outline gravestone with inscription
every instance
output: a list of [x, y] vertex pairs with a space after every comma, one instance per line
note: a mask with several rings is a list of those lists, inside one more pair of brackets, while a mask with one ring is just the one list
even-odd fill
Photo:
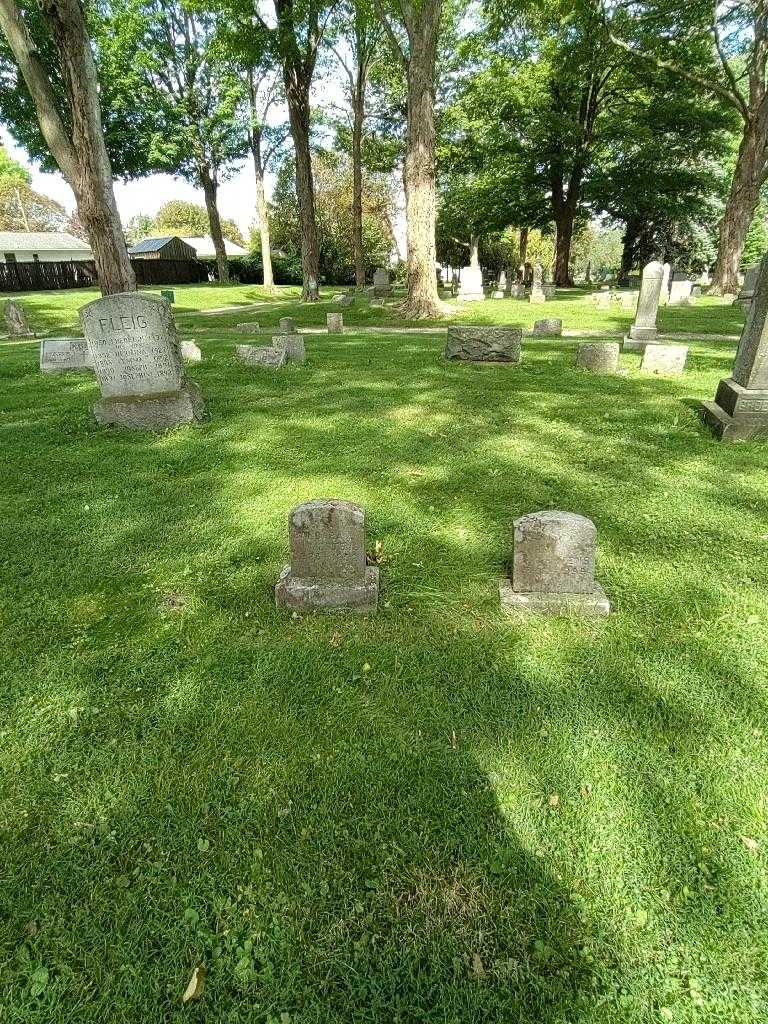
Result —
[[511, 574], [500, 581], [501, 608], [510, 613], [517, 614], [604, 616], [610, 613], [610, 603], [603, 589], [594, 579], [597, 531], [592, 521], [580, 515], [562, 511], [542, 511], [525, 515], [514, 522], [513, 552]]
[[389, 273], [385, 268], [379, 268], [374, 271], [373, 282], [374, 297], [378, 297], [385, 298], [391, 296], [392, 290]]
[[6, 326], [8, 333], [11, 337], [27, 337], [34, 336], [34, 332], [28, 326], [23, 309], [19, 303], [9, 298], [5, 303], [4, 308], [4, 317]]
[[521, 358], [522, 338], [522, 329], [514, 327], [496, 327], [452, 325], [448, 327], [446, 346], [444, 354], [446, 359], [463, 361], [519, 363]]
[[462, 267], [460, 283], [457, 298], [460, 301], [483, 301], [485, 297], [483, 286], [482, 268], [477, 264], [471, 264], [468, 266]]
[[205, 407], [199, 388], [186, 378], [177, 334], [169, 304], [164, 300], [146, 293], [131, 292], [109, 295], [81, 307], [80, 317], [94, 371], [101, 389], [101, 399], [93, 409], [98, 423], [136, 429], [165, 430], [180, 424], [204, 419]]
[[327, 313], [327, 329], [328, 333], [343, 333], [343, 315], [340, 313]]
[[92, 366], [86, 338], [75, 338], [59, 337], [42, 339], [40, 346], [40, 371], [49, 374], [78, 371], [91, 371]]
[[693, 282], [689, 279], [682, 276], [675, 275], [670, 285], [668, 305], [673, 306], [685, 306], [689, 305], [693, 286]]
[[661, 263], [653, 261], [644, 267], [634, 324], [630, 327], [629, 335], [624, 339], [624, 349], [630, 351], [642, 351], [645, 347], [646, 343], [655, 341], [658, 336], [656, 323], [664, 269]]
[[255, 366], [275, 369], [284, 366], [287, 360], [286, 350], [278, 347], [240, 344], [235, 346], [235, 357], [241, 362], [248, 366]]
[[768, 439], [768, 255], [762, 260], [755, 284], [754, 292], [738, 347], [731, 377], [720, 381], [714, 401], [703, 403], [701, 411], [706, 423], [719, 439], [726, 441], [742, 439]]

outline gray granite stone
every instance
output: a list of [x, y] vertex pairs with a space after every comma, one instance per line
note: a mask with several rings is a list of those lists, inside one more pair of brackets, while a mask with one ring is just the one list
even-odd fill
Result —
[[181, 356], [179, 342], [169, 304], [165, 300], [142, 291], [109, 295], [88, 304], [80, 310], [80, 317], [94, 370], [101, 389], [101, 400], [94, 409], [97, 421], [129, 428], [164, 430], [176, 425], [202, 419], [206, 413], [199, 388], [187, 381]]
[[510, 285], [508, 290], [510, 298], [519, 299], [517, 300], [525, 299], [526, 295], [524, 283], [516, 283], [511, 285]]
[[40, 369], [43, 373], [50, 374], [76, 371], [92, 371], [92, 366], [86, 338], [76, 338], [58, 337], [41, 339], [40, 348]]
[[634, 323], [630, 329], [629, 336], [625, 339], [624, 346], [626, 350], [642, 350], [648, 341], [655, 341], [658, 336], [656, 324], [658, 309], [664, 271], [662, 264], [656, 261], [652, 261], [644, 267]]
[[479, 265], [462, 267], [460, 282], [457, 297], [458, 301], [482, 301], [485, 297], [483, 286], [482, 270]]
[[365, 514], [362, 508], [349, 502], [336, 499], [325, 499], [307, 502], [294, 508], [289, 515], [290, 564], [282, 570], [275, 589], [277, 607], [299, 610], [343, 610], [359, 612], [376, 611], [378, 596], [378, 568], [366, 565], [366, 549]]
[[28, 326], [23, 309], [19, 303], [12, 299], [7, 299], [4, 305], [4, 317], [6, 326], [8, 333], [11, 337], [25, 337], [34, 336], [34, 332]]
[[562, 319], [556, 318], [542, 319], [536, 320], [533, 327], [533, 331], [534, 335], [547, 335], [562, 336]]
[[328, 333], [343, 333], [343, 315], [340, 313], [327, 313], [327, 327]]
[[287, 361], [286, 349], [268, 346], [244, 345], [235, 345], [235, 357], [241, 362], [248, 366], [261, 367], [276, 369], [282, 367]]
[[296, 334], [277, 335], [272, 338], [272, 347], [283, 350], [286, 354], [286, 360], [301, 363], [305, 362], [306, 357], [304, 336]]
[[681, 279], [673, 279], [670, 285], [668, 304], [671, 306], [685, 306], [689, 305], [693, 286], [693, 282], [688, 279]]
[[197, 363], [202, 361], [202, 351], [193, 339], [180, 339], [180, 352], [183, 360], [187, 362], [193, 362]]
[[236, 325], [236, 329], [242, 333], [260, 333], [260, 325], [256, 322], [244, 322]]
[[533, 276], [529, 300], [531, 304], [543, 304], [546, 300], [546, 295], [544, 290], [543, 271], [543, 265], [537, 260], [533, 267]]
[[576, 366], [595, 373], [614, 374], [619, 373], [619, 365], [620, 345], [616, 343], [583, 343], [578, 346], [576, 356]]
[[673, 344], [648, 343], [645, 346], [640, 368], [644, 372], [652, 373], [664, 376], [680, 376], [684, 371], [688, 353], [688, 346]]
[[296, 327], [294, 319], [290, 317], [284, 317], [279, 319], [279, 334], [284, 335], [296, 333]]
[[388, 297], [392, 294], [392, 290], [389, 273], [385, 268], [379, 268], [374, 272], [373, 279], [373, 293], [374, 297], [380, 297], [384, 298]]
[[602, 588], [594, 580], [597, 530], [591, 520], [576, 514], [560, 511], [542, 511], [523, 516], [515, 521], [511, 578], [506, 577], [500, 581], [500, 597], [504, 610], [516, 614], [530, 613], [547, 615], [574, 614], [597, 616], [608, 615], [610, 604]]
[[496, 327], [452, 325], [448, 327], [445, 358], [451, 360], [487, 362], [501, 362], [520, 363], [522, 347], [522, 329], [514, 327]]
[[621, 308], [624, 310], [635, 310], [636, 308], [639, 296], [639, 291], [624, 291], [620, 293], [620, 298]]

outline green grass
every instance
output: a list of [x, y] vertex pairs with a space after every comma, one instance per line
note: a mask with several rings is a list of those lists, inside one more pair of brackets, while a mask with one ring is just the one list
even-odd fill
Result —
[[[444, 364], [439, 334], [368, 333], [308, 336], [308, 363], [276, 372], [247, 370], [231, 360], [234, 330], [197, 333], [205, 359], [189, 371], [205, 392], [211, 422], [160, 436], [98, 430], [88, 416], [97, 386], [83, 375], [41, 376], [34, 342], [0, 347], [3, 475], [0, 577], [0, 1019], [9, 1024], [108, 1022], [550, 1024], [764, 1022], [768, 1008], [766, 698], [768, 599], [768, 446], [716, 444], [699, 425], [694, 407], [730, 369], [735, 344], [705, 340], [705, 334], [739, 332], [740, 314], [713, 301], [661, 314], [665, 328], [700, 332], [681, 380], [642, 377], [637, 356], [623, 356], [627, 378], [598, 378], [573, 368], [574, 341], [526, 341], [520, 368]], [[287, 552], [287, 512], [294, 504], [317, 495], [349, 498], [368, 508], [370, 545], [383, 542], [382, 605], [375, 618], [296, 617], [276, 612], [271, 590]], [[516, 515], [551, 506], [594, 518], [599, 532], [598, 576], [616, 605], [609, 620], [511, 622], [500, 614], [497, 588]], [[471, 318], [529, 321], [557, 310], [587, 327], [621, 329], [620, 314], [598, 314], [579, 299], [540, 306], [497, 302], [472, 309]], [[178, 311], [192, 332], [213, 320], [190, 310], [258, 300], [259, 288], [178, 288]], [[34, 324], [52, 331], [70, 329], [87, 292], [23, 297]], [[317, 324], [323, 309], [265, 305], [265, 324], [287, 314]], [[181, 995], [196, 964], [208, 968], [202, 1000], [182, 1006]], [[344, 311], [347, 323], [377, 312]]]

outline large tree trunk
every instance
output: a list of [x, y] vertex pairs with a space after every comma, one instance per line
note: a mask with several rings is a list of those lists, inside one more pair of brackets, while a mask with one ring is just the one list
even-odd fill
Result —
[[353, 195], [352, 202], [352, 234], [356, 287], [362, 290], [365, 286], [365, 270], [363, 246], [362, 211], [362, 141], [364, 120], [365, 80], [364, 70], [358, 65], [354, 88], [352, 92], [353, 119], [352, 142]]
[[289, 73], [285, 75], [285, 82], [289, 113], [289, 119], [295, 154], [296, 188], [302, 235], [302, 249], [301, 256], [303, 281], [302, 300], [308, 302], [317, 301], [319, 296], [319, 249], [315, 211], [313, 180], [309, 139], [310, 117], [309, 94], [309, 82], [296, 82]]
[[522, 227], [519, 232], [520, 263], [524, 265], [526, 261], [529, 231], [529, 227]]
[[256, 204], [259, 221], [263, 274], [263, 283], [265, 288], [272, 289], [274, 284], [271, 250], [271, 243], [269, 219], [269, 211], [267, 202], [263, 175], [257, 167], [256, 174]]
[[206, 164], [200, 166], [199, 173], [201, 184], [203, 188], [211, 235], [215, 250], [218, 274], [218, 280], [220, 284], [228, 284], [230, 280], [228, 261], [221, 225], [217, 202], [218, 182], [215, 175]]
[[43, 0], [41, 8], [50, 28], [60, 58], [62, 82], [69, 109], [70, 126], [67, 130], [59, 114], [50, 82], [14, 0], [1, 0], [0, 5], [0, 27], [6, 37], [33, 99], [40, 128], [53, 156], [75, 195], [79, 217], [86, 229], [93, 252], [101, 290], [105, 294], [136, 290], [136, 284], [115, 202], [111, 168], [104, 140], [98, 94], [98, 80], [83, 10], [79, 0]]
[[739, 290], [738, 273], [745, 242], [759, 199], [761, 186], [766, 163], [764, 115], [755, 117], [747, 126], [740, 145], [729, 194], [724, 213], [720, 223], [717, 257], [713, 269], [711, 292], [718, 294], [737, 294]]
[[639, 232], [639, 226], [634, 220], [627, 220], [625, 223], [625, 230], [622, 239], [622, 254], [618, 277], [618, 284], [623, 286], [626, 282], [634, 262]]
[[560, 287], [570, 287], [573, 283], [570, 275], [569, 268], [575, 216], [570, 204], [566, 204], [559, 214], [556, 220], [556, 236], [555, 259], [553, 279], [555, 284]]

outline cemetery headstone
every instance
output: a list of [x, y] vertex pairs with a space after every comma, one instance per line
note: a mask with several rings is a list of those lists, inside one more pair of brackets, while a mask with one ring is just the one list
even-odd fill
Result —
[[240, 344], [235, 346], [235, 357], [241, 362], [249, 366], [261, 367], [275, 369], [283, 367], [287, 360], [287, 354], [284, 349], [270, 346], [261, 346]]
[[692, 304], [702, 297], [702, 286], [698, 283], [694, 283], [692, 286], [690, 295], [689, 300]]
[[509, 297], [520, 300], [526, 298], [525, 287], [523, 283], [517, 283], [509, 285]]
[[202, 420], [205, 414], [205, 407], [199, 388], [186, 378], [177, 334], [169, 304], [165, 301], [147, 293], [132, 292], [109, 295], [85, 305], [79, 313], [94, 370], [101, 389], [101, 399], [93, 408], [98, 423], [134, 429], [165, 430], [177, 425]]
[[180, 352], [183, 359], [187, 362], [202, 362], [202, 352], [193, 339], [181, 339], [180, 344]]
[[668, 302], [669, 306], [688, 306], [693, 285], [692, 281], [686, 278], [675, 278], [671, 281]]
[[688, 346], [669, 344], [650, 343], [645, 346], [640, 371], [666, 376], [678, 376], [683, 373], [688, 353]]
[[500, 272], [497, 284], [497, 289], [503, 292], [507, 289], [507, 274], [505, 269], [502, 269]]
[[296, 333], [296, 328], [294, 319], [289, 317], [284, 317], [279, 319], [279, 330], [281, 335], [291, 334]]
[[505, 292], [499, 289], [495, 289], [491, 294], [491, 298], [495, 300], [503, 300], [505, 297]]
[[576, 356], [576, 366], [595, 373], [610, 374], [615, 374], [619, 372], [619, 363], [620, 347], [618, 343], [583, 343], [578, 345]]
[[521, 358], [522, 344], [522, 329], [513, 327], [495, 327], [450, 325], [447, 331], [447, 340], [444, 356], [449, 360], [484, 362], [500, 362], [519, 363]]
[[290, 564], [283, 568], [275, 588], [275, 599], [278, 607], [301, 611], [320, 610], [343, 610], [355, 612], [371, 612], [376, 610], [379, 586], [379, 569], [366, 564], [366, 534], [364, 509], [350, 502], [334, 499], [308, 501], [294, 508], [289, 515]]
[[304, 363], [306, 357], [304, 336], [296, 334], [277, 335], [272, 338], [272, 347], [283, 350], [286, 354], [286, 359], [289, 361]]
[[761, 262], [755, 285], [753, 298], [749, 308], [730, 377], [720, 381], [714, 401], [703, 403], [701, 411], [705, 421], [717, 438], [726, 441], [742, 439], [768, 439], [768, 255]]
[[67, 372], [90, 371], [92, 366], [86, 338], [78, 338], [58, 337], [41, 339], [40, 348], [40, 369], [43, 373], [50, 374]]
[[551, 335], [562, 336], [562, 319], [556, 318], [539, 319], [534, 322], [533, 331], [533, 335]]
[[340, 313], [327, 313], [327, 329], [328, 333], [343, 333], [343, 315]]
[[389, 273], [385, 268], [379, 268], [374, 271], [373, 280], [373, 289], [374, 297], [378, 297], [385, 298], [391, 296], [392, 290]]
[[19, 303], [12, 299], [8, 299], [5, 303], [4, 308], [4, 316], [8, 334], [12, 337], [29, 337], [34, 336], [34, 332], [28, 326], [23, 309]]
[[659, 300], [659, 305], [667, 305], [669, 300], [670, 280], [672, 272], [671, 264], [667, 262], [663, 264], [662, 280], [661, 284]]
[[462, 267], [458, 293], [457, 297], [459, 301], [481, 301], [485, 298], [483, 287], [482, 271], [479, 265], [471, 265]]
[[542, 511], [525, 515], [514, 522], [513, 554], [510, 578], [505, 576], [500, 582], [501, 608], [512, 614], [606, 616], [610, 611], [610, 603], [603, 589], [594, 579], [597, 533], [594, 523], [586, 517], [563, 511]]
[[244, 322], [236, 325], [237, 330], [243, 333], [260, 333], [260, 325], [256, 322]]
[[533, 304], [540, 304], [546, 302], [546, 297], [543, 286], [543, 266], [538, 260], [534, 265], [530, 296], [529, 301]]
[[624, 339], [624, 348], [631, 351], [635, 350], [642, 351], [647, 342], [656, 340], [658, 333], [656, 322], [664, 269], [661, 263], [653, 261], [644, 267], [634, 324], [630, 327], [629, 335]]
[[754, 296], [756, 283], [760, 268], [760, 264], [754, 264], [745, 268], [744, 279], [737, 297], [734, 303], [740, 305], [746, 314]]
[[547, 282], [545, 281], [542, 285], [542, 289], [547, 300], [554, 298], [556, 294], [556, 286], [551, 282]]

